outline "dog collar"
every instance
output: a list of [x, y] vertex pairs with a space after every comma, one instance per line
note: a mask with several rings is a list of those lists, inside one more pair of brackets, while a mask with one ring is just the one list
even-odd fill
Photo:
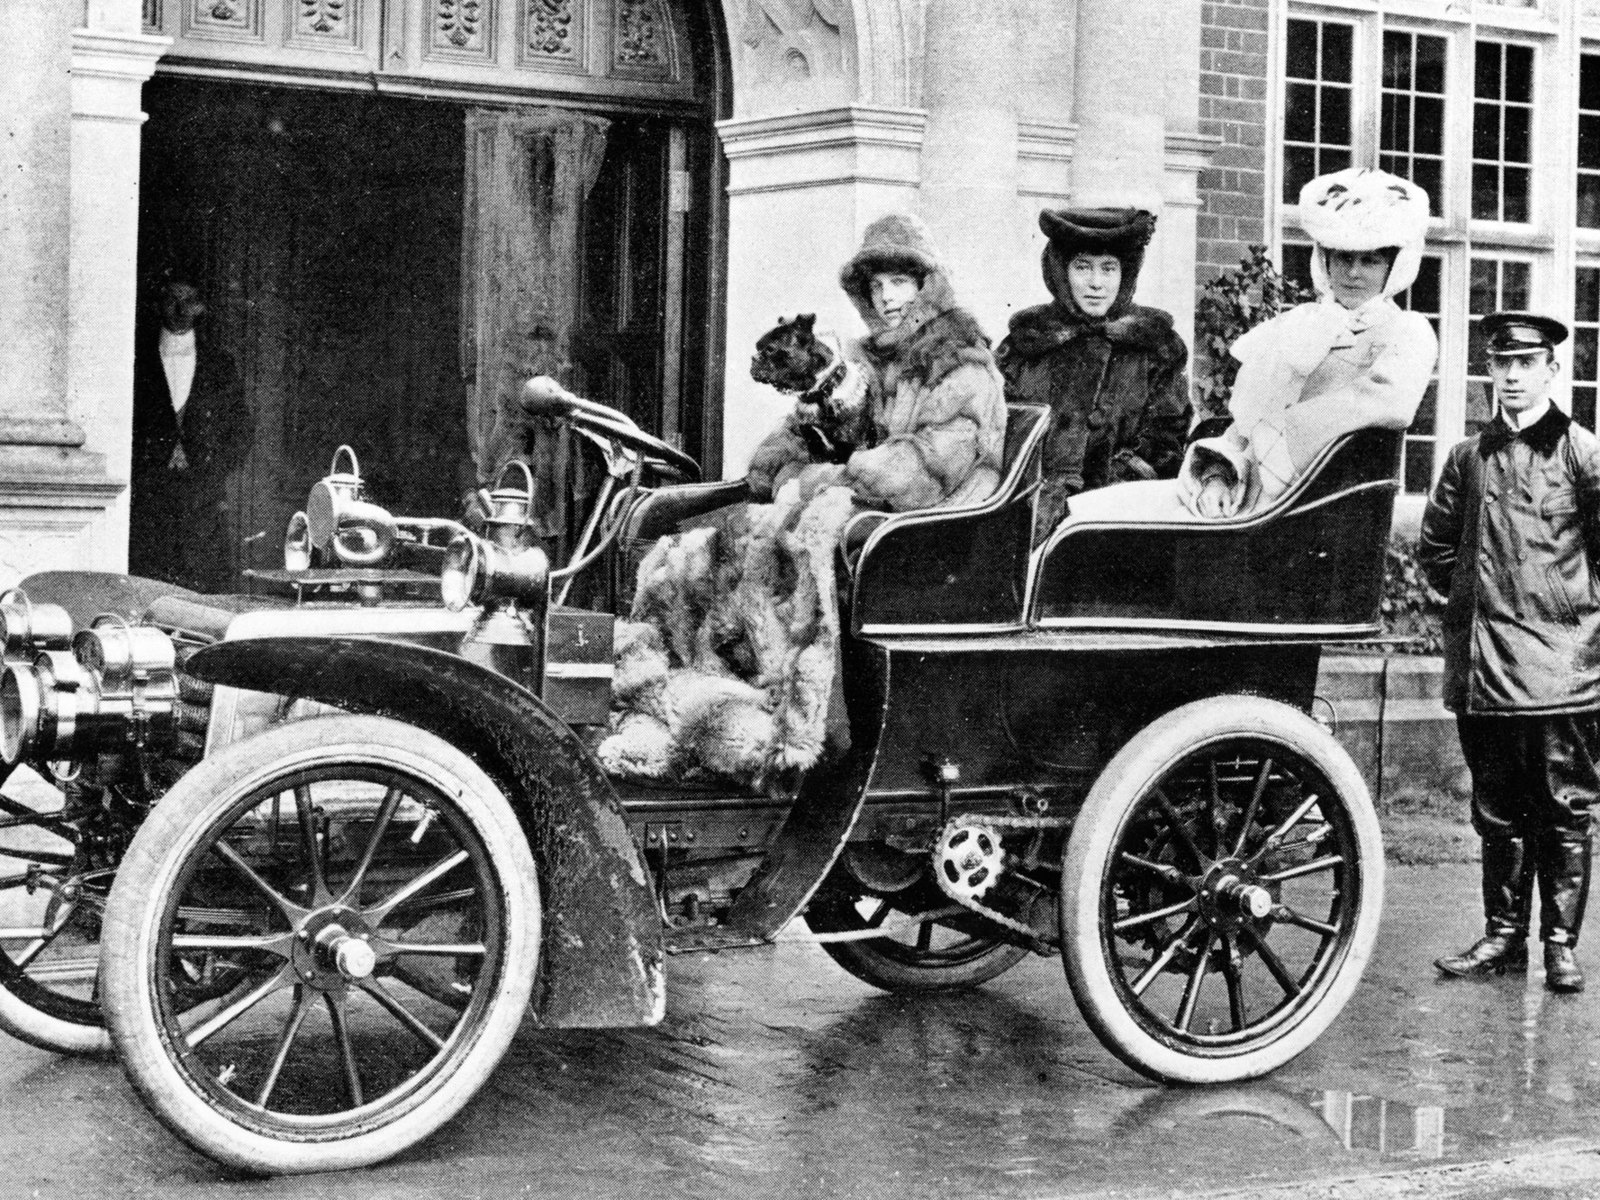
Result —
[[847, 361], [840, 355], [831, 369], [807, 391], [800, 396], [801, 401], [809, 401], [818, 396], [827, 397], [844, 380], [847, 369]]

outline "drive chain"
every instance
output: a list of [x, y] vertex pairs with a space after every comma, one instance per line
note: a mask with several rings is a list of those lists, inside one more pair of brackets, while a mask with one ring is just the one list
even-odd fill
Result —
[[[941, 845], [959, 827], [985, 827], [991, 829], [1070, 829], [1072, 822], [1070, 818], [1039, 816], [1035, 817], [1019, 816], [987, 815], [981, 817], [953, 818], [947, 822], [934, 845]], [[934, 875], [942, 891], [956, 903], [985, 919], [1026, 937], [1038, 950], [1047, 951], [1051, 949], [1031, 925], [1003, 914], [955, 891], [935, 864]], [[1002, 868], [1010, 856], [1000, 841]]]

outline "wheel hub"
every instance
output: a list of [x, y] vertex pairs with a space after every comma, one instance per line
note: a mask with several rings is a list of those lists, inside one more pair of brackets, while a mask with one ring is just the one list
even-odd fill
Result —
[[337, 990], [371, 976], [376, 966], [377, 956], [370, 943], [373, 931], [359, 912], [345, 907], [335, 906], [313, 912], [305, 918], [296, 932], [290, 963], [303, 984], [323, 990]]
[[1254, 870], [1241, 859], [1226, 858], [1213, 863], [1200, 881], [1196, 895], [1200, 915], [1214, 927], [1228, 932], [1248, 925], [1257, 926], [1269, 920], [1277, 902], [1271, 891], [1260, 883]]

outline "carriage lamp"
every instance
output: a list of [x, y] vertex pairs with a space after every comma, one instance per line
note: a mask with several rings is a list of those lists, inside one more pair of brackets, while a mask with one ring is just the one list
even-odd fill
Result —
[[22, 590], [13, 588], [0, 595], [0, 648], [7, 660], [26, 659], [41, 649], [64, 649], [70, 644], [72, 633], [72, 618], [62, 606], [48, 603], [33, 604]]
[[446, 551], [440, 577], [441, 595], [450, 611], [460, 611], [471, 604], [490, 605], [496, 601], [514, 601], [536, 612], [542, 612], [547, 602], [549, 587], [549, 564], [546, 554], [538, 546], [508, 551], [483, 538], [464, 533], [452, 540]]
[[30, 664], [12, 663], [0, 677], [0, 754], [9, 765], [26, 759], [51, 760], [70, 758], [82, 751], [113, 746], [166, 730], [172, 722], [177, 693], [174, 648], [166, 634], [151, 626], [132, 626], [116, 617], [100, 619], [73, 639], [73, 650], [44, 650]]

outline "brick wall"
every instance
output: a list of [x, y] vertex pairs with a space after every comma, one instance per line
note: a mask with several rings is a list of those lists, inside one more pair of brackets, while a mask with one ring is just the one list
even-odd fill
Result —
[[1223, 139], [1210, 167], [1199, 174], [1198, 187], [1202, 205], [1198, 216], [1197, 281], [1200, 285], [1238, 263], [1248, 245], [1265, 242], [1265, 181], [1268, 12], [1269, 0], [1204, 0], [1202, 8], [1200, 99], [1200, 132]]

